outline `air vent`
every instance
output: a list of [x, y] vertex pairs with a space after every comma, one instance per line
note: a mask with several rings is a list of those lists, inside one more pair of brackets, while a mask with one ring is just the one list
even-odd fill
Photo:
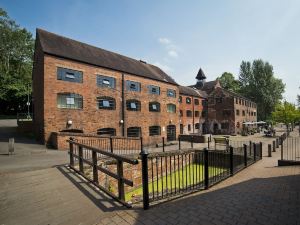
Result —
[[142, 63], [147, 64], [147, 62], [142, 60], [138, 60]]

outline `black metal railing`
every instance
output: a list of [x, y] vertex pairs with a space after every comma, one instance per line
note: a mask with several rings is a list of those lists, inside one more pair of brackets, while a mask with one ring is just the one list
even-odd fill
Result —
[[[142, 138], [137, 138], [117, 137], [99, 137], [95, 138], [83, 139], [76, 138], [78, 139], [73, 139], [80, 143], [85, 145], [100, 149], [103, 151], [105, 151], [121, 155], [139, 154], [141, 151], [143, 145], [142, 140]], [[84, 151], [84, 153], [87, 157], [91, 158], [92, 156], [90, 151]], [[105, 157], [105, 155], [101, 154], [100, 153], [98, 157]]]
[[300, 162], [300, 137], [287, 137], [283, 140], [283, 144], [281, 146], [281, 160], [290, 161]]
[[[213, 185], [233, 175], [244, 168], [262, 158], [262, 143], [252, 143], [252, 147], [246, 145], [238, 148], [230, 147], [229, 150], [207, 150], [209, 149], [200, 150], [192, 149], [182, 152], [181, 151], [150, 154], [143, 150], [141, 154], [142, 165], [143, 201], [144, 209], [148, 209], [150, 204], [159, 200], [166, 199], [175, 196], [179, 196], [203, 189], [207, 189]], [[253, 151], [248, 151], [253, 148]]]
[[[125, 189], [124, 185], [133, 186], [133, 181], [125, 178], [123, 174], [123, 163], [134, 165], [138, 164], [138, 160], [133, 159], [104, 150], [100, 149], [72, 140], [68, 140], [69, 144], [69, 149], [70, 161], [69, 165], [71, 169], [72, 169], [81, 175], [87, 180], [92, 183], [96, 186], [114, 199], [126, 206], [131, 207], [132, 206], [125, 201]], [[112, 189], [104, 183], [105, 179], [99, 179], [100, 175], [99, 171], [102, 174], [104, 174], [112, 179], [116, 180], [117, 184], [117, 194], [113, 193], [110, 189]], [[111, 159], [111, 164], [113, 164], [116, 169], [116, 174], [114, 169], [110, 169], [104, 164], [99, 164], [99, 159], [103, 155]]]

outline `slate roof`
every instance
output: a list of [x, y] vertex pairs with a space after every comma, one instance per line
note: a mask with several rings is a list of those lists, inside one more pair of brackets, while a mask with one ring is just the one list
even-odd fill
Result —
[[206, 92], [196, 89], [195, 89], [191, 87], [183, 86], [179, 86], [179, 93], [183, 95], [193, 96], [198, 97], [207, 98], [207, 96]]
[[168, 83], [178, 85], [173, 78], [172, 78], [159, 68], [159, 67], [137, 60], [112, 52], [96, 47], [74, 40], [40, 29], [37, 29], [37, 38], [40, 42], [43, 52], [51, 55], [81, 62], [110, 69], [151, 79]]
[[[204, 85], [200, 90], [207, 92], [211, 92], [216, 85], [217, 84], [217, 80], [213, 80], [215, 81], [209, 81], [204, 83]], [[189, 87], [193, 88], [195, 87], [196, 89], [196, 85], [191, 85]]]

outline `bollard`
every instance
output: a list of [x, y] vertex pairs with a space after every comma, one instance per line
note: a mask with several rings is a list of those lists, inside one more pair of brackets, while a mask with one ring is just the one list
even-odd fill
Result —
[[150, 209], [149, 208], [149, 191], [148, 174], [148, 153], [147, 151], [143, 149], [141, 153], [142, 169], [142, 178], [143, 196], [143, 206], [144, 210]]
[[273, 152], [276, 152], [276, 145], [274, 140], [273, 143]]
[[181, 139], [179, 135], [178, 139], [179, 143], [179, 150], [181, 150]]
[[268, 157], [272, 157], [272, 150], [271, 152], [272, 147], [271, 144], [268, 144]]
[[279, 148], [279, 140], [280, 139], [276, 138], [276, 148]]
[[247, 145], [245, 144], [243, 145], [244, 151], [244, 166], [247, 167]]
[[14, 138], [9, 138], [8, 148], [8, 152], [9, 154], [13, 154], [14, 150]]
[[208, 136], [208, 150], [210, 147], [210, 140]]
[[162, 137], [163, 151], [164, 153], [165, 151], [165, 137]]

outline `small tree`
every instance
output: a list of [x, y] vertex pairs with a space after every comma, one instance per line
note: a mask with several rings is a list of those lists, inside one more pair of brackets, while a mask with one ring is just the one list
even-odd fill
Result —
[[284, 103], [280, 103], [276, 105], [275, 110], [272, 114], [272, 117], [275, 122], [280, 122], [285, 124], [287, 128], [287, 132], [288, 132], [289, 124], [293, 124], [300, 119], [300, 113], [299, 109], [296, 109], [295, 105], [286, 101], [282, 102]]

